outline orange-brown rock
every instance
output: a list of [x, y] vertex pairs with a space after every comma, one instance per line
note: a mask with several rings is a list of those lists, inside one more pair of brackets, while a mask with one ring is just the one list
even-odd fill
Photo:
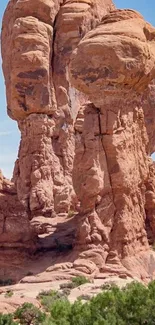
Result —
[[[116, 10], [107, 15], [95, 29], [86, 34], [72, 55], [70, 67], [70, 79], [73, 86], [88, 96], [90, 101], [85, 107], [83, 127], [77, 134], [73, 174], [74, 187], [81, 204], [81, 221], [77, 241], [87, 252], [83, 256], [89, 255], [94, 249], [94, 261], [97, 249], [103, 254], [98, 267], [103, 267], [104, 263], [112, 265], [121, 263], [134, 273], [141, 274], [145, 271], [135, 257], [140, 254], [144, 253], [144, 260], [146, 260], [146, 250], [149, 260], [149, 248], [146, 227], [149, 218], [149, 224], [154, 229], [154, 213], [150, 214], [150, 209], [154, 210], [154, 167], [149, 158], [149, 141], [152, 142], [152, 132], [148, 131], [147, 121], [145, 121], [147, 108], [144, 98], [144, 91], [150, 93], [149, 83], [155, 76], [155, 31], [137, 12], [129, 10]], [[149, 117], [154, 119], [153, 110], [149, 107], [150, 113]], [[153, 182], [151, 190], [149, 188]]]
[[27, 213], [23, 211], [23, 208], [18, 199], [16, 190], [14, 184], [10, 182], [10, 181], [3, 177], [3, 176], [0, 170], [0, 249], [9, 248], [26, 248], [32, 250], [34, 249], [33, 240], [35, 243], [35, 234], [30, 225], [29, 220]]
[[[12, 243], [28, 242], [35, 237], [31, 227], [35, 228], [39, 237], [36, 247], [41, 251], [52, 250], [52, 267], [47, 257], [48, 268], [53, 276], [63, 277], [62, 272], [66, 272], [65, 278], [80, 274], [86, 274], [92, 277], [105, 277], [109, 274], [123, 276], [137, 276], [143, 279], [154, 277], [155, 257], [149, 246], [154, 242], [155, 230], [155, 170], [153, 162], [149, 157], [154, 150], [155, 128], [154, 100], [155, 58], [155, 29], [145, 21], [141, 15], [131, 10], [115, 10], [111, 0], [98, 1], [94, 0], [90, 1], [10, 0], [3, 19], [2, 42], [3, 72], [5, 77], [8, 109], [9, 116], [17, 121], [21, 134], [20, 148], [13, 175], [14, 184], [9, 185], [9, 192], [5, 193], [6, 181], [2, 181], [2, 201], [0, 208], [4, 206], [2, 220], [8, 220], [8, 228], [2, 223], [2, 241], [12, 247]], [[14, 202], [10, 199], [14, 190]], [[4, 229], [8, 229], [7, 235], [3, 235]], [[10, 221], [14, 218], [13, 227]], [[51, 273], [47, 278], [53, 278]], [[32, 219], [31, 226], [28, 219]]]
[[86, 32], [93, 28], [109, 10], [113, 8], [112, 0], [98, 1], [58, 1], [47, 0], [31, 1], [17, 1], [11, 0], [4, 15], [2, 33], [2, 46], [3, 68], [6, 84], [8, 112], [9, 116], [17, 120], [21, 133], [21, 141], [18, 159], [16, 163], [14, 174], [14, 180], [16, 184], [18, 196], [27, 211], [31, 214], [41, 213], [48, 216], [55, 212], [67, 212], [76, 202], [75, 195], [72, 184], [72, 175], [74, 151], [74, 130], [73, 125], [81, 102], [85, 101], [84, 96], [70, 86], [67, 67], [70, 55]]

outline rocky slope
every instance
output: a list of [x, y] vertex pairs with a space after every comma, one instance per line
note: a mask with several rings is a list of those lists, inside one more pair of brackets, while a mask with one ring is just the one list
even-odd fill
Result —
[[[155, 230], [155, 171], [153, 162], [149, 157], [154, 150], [155, 128], [154, 98], [155, 60], [155, 29], [145, 21], [141, 15], [131, 10], [115, 10], [112, 0], [98, 1], [59, 1], [41, 0], [35, 1], [11, 0], [4, 15], [2, 33], [2, 54], [9, 116], [17, 121], [21, 134], [21, 141], [13, 177], [14, 184], [10, 185], [14, 192], [13, 208], [9, 215], [5, 207], [9, 226], [14, 217], [14, 229], [9, 228], [8, 238], [3, 240], [12, 246], [12, 237], [19, 248], [21, 242], [33, 239], [38, 253], [44, 251], [47, 263], [51, 263], [50, 278], [70, 276], [83, 273], [93, 277], [105, 277], [110, 274], [124, 276], [136, 276], [143, 279], [153, 278], [155, 267], [154, 253], [150, 247], [154, 242]], [[16, 274], [18, 279], [25, 275], [25, 259]], [[35, 254], [36, 271], [43, 262], [40, 256]], [[2, 185], [2, 197], [7, 203], [10, 192], [6, 194]], [[37, 272], [44, 274], [46, 268], [44, 265], [42, 270]], [[15, 214], [19, 204], [19, 217]], [[18, 229], [19, 237], [13, 235]], [[48, 250], [53, 250], [49, 258]], [[23, 229], [23, 219], [26, 223]], [[63, 274], [57, 274], [59, 269]], [[36, 241], [36, 232], [39, 237]], [[16, 222], [20, 223], [16, 228]], [[6, 182], [2, 179], [2, 184]]]

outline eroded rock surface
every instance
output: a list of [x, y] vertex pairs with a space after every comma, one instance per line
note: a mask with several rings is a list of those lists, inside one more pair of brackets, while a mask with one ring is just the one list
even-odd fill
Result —
[[[15, 188], [15, 199], [20, 208], [20, 220], [26, 220], [24, 235], [30, 234], [28, 217], [40, 238], [37, 244], [40, 250], [56, 249], [56, 253], [52, 253], [52, 266], [49, 265], [50, 274], [48, 279], [58, 275], [68, 277], [79, 274], [86, 274], [92, 277], [105, 277], [110, 274], [130, 277], [136, 276], [142, 279], [154, 278], [155, 256], [149, 245], [153, 245], [155, 233], [155, 170], [153, 162], [149, 157], [154, 152], [155, 126], [154, 100], [155, 58], [155, 31], [152, 26], [145, 22], [141, 15], [131, 10], [115, 10], [111, 0], [99, 1], [75, 1], [26, 0], [10, 0], [3, 19], [2, 43], [3, 68], [6, 84], [8, 115], [17, 121], [21, 134], [21, 141], [13, 177]], [[3, 188], [3, 199], [8, 200]], [[20, 236], [24, 227], [19, 225]], [[11, 217], [17, 212], [11, 212]], [[61, 275], [56, 273], [60, 270]]]
[[34, 246], [33, 242], [35, 242], [36, 236], [30, 225], [28, 215], [24, 210], [18, 199], [16, 190], [14, 184], [10, 182], [10, 181], [3, 177], [3, 176], [0, 170], [0, 249], [9, 248], [25, 248], [33, 250]]
[[[76, 139], [76, 145], [73, 175], [73, 181], [76, 192], [80, 200], [82, 218], [76, 245], [83, 244], [88, 253], [91, 247], [98, 247], [102, 254], [102, 259], [101, 263], [114, 264], [120, 261], [126, 265], [126, 258], [149, 249], [145, 224], [146, 218], [153, 219], [149, 210], [147, 214], [145, 210], [154, 209], [154, 187], [149, 188], [154, 180], [152, 176], [154, 167], [148, 156], [150, 143], [152, 153], [152, 133], [149, 128], [145, 115], [148, 109], [150, 113], [149, 117], [154, 119], [154, 112], [147, 101], [147, 107], [143, 97], [146, 90], [151, 97], [149, 84], [155, 75], [155, 30], [143, 20], [142, 16], [132, 10], [117, 10], [106, 16], [98, 26], [84, 37], [73, 54], [70, 66], [70, 75], [72, 84], [79, 90], [88, 95], [90, 101], [85, 108], [84, 119], [82, 131], [78, 132]], [[151, 223], [153, 229], [154, 219]]]
[[74, 130], [73, 125], [81, 103], [85, 101], [85, 96], [81, 95], [69, 84], [67, 67], [70, 55], [86, 32], [93, 28], [109, 10], [113, 8], [112, 0], [107, 0], [102, 2], [94, 1], [48, 1], [13, 1], [9, 2], [4, 16], [2, 34], [2, 45], [3, 67], [6, 83], [8, 111], [9, 116], [17, 120], [21, 133], [21, 141], [18, 160], [17, 159], [14, 175], [14, 180], [17, 186], [17, 191], [19, 199], [27, 210], [32, 214], [41, 213], [47, 216], [55, 213], [66, 212], [71, 208], [75, 209], [76, 199], [72, 184], [72, 175], [74, 152]]

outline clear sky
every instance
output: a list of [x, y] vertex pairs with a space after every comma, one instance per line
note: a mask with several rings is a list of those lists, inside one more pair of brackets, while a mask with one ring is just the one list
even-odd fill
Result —
[[[7, 117], [6, 113], [6, 109], [5, 90], [3, 77], [1, 69], [1, 59], [0, 61], [0, 167], [6, 177], [11, 177], [15, 159], [16, 159], [17, 155], [20, 136], [17, 126], [15, 121], [13, 121]], [[114, 0], [115, 5], [119, 8], [126, 8], [135, 9], [141, 12], [147, 21], [151, 22], [155, 27], [155, 0]], [[3, 13], [8, 2], [8, 0], [0, 0], [0, 27], [1, 25]]]
[[[3, 173], [6, 177], [11, 178], [14, 164], [15, 159], [16, 160], [18, 149], [20, 135], [15, 121], [13, 121], [8, 117], [7, 116], [6, 111], [6, 107], [5, 90], [3, 77], [1, 69], [1, 58], [0, 61], [0, 168], [3, 172]], [[1, 25], [3, 13], [8, 2], [8, 0], [0, 0], [0, 25]]]

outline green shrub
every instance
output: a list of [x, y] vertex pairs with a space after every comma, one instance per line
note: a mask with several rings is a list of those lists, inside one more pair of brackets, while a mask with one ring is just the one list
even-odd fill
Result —
[[0, 325], [18, 325], [18, 323], [13, 320], [13, 316], [10, 314], [3, 314], [5, 315], [1, 314], [0, 315]]
[[20, 322], [20, 324], [27, 325], [36, 325], [40, 324], [44, 321], [45, 317], [45, 314], [40, 311], [37, 307], [30, 303], [24, 303], [22, 306], [17, 309], [14, 315], [16, 319], [18, 319]]
[[[4, 315], [0, 314], [0, 325], [15, 325], [19, 324], [28, 325], [37, 325], [41, 324], [46, 325], [155, 325], [155, 281], [153, 281], [147, 287], [140, 283], [131, 283], [121, 290], [117, 286], [113, 285], [88, 301], [84, 303], [78, 299], [75, 303], [71, 304], [60, 292], [50, 290], [50, 291], [43, 292], [39, 295], [39, 299], [52, 299], [48, 302], [48, 306], [46, 315], [43, 313], [36, 307], [31, 304], [24, 304], [15, 312], [14, 317], [10, 315]], [[18, 320], [15, 324], [14, 318]]]
[[90, 283], [89, 279], [88, 279], [84, 276], [79, 276], [72, 278], [72, 280], [73, 288], [77, 287], [86, 283]]
[[70, 295], [71, 291], [69, 288], [64, 288], [62, 291], [63, 296], [69, 297], [68, 296]]
[[71, 309], [70, 318], [70, 325], [76, 324], [77, 325], [87, 325], [92, 324], [94, 325], [91, 318], [92, 318], [91, 312], [90, 305], [88, 302], [83, 304], [80, 300], [78, 300], [72, 305]]
[[89, 301], [91, 298], [89, 295], [85, 294], [82, 295], [77, 298], [80, 300], [84, 300]]
[[60, 289], [62, 290], [67, 289], [71, 290], [69, 289], [73, 289], [74, 285], [73, 287], [73, 282], [68, 282], [66, 283], [60, 284]]
[[5, 294], [6, 299], [7, 298], [12, 297], [14, 293], [13, 292], [12, 290], [8, 290]]
[[49, 311], [52, 305], [55, 301], [67, 299], [67, 296], [62, 292], [63, 293], [54, 290], [50, 290], [48, 291], [44, 291], [39, 294], [37, 298], [38, 299], [39, 299], [42, 305], [45, 309], [47, 311]]
[[46, 319], [46, 324], [53, 325], [122, 325], [155, 325], [155, 281], [149, 284], [148, 288], [143, 285], [139, 283], [132, 283], [128, 285], [122, 290], [115, 286], [114, 285], [109, 288], [91, 299], [90, 301], [83, 304], [79, 299], [72, 305], [67, 301], [58, 300], [53, 303], [50, 310], [50, 315], [48, 319]]
[[60, 289], [64, 290], [65, 289], [73, 289], [77, 287], [86, 283], [90, 283], [89, 279], [84, 276], [79, 276], [72, 278], [71, 282], [64, 283], [60, 285]]
[[50, 319], [52, 323], [48, 323], [50, 324], [61, 325], [70, 325], [70, 321], [71, 305], [69, 301], [65, 299], [61, 300], [62, 299], [57, 299], [59, 300], [54, 301], [52, 305], [51, 304], [50, 313], [51, 314]]
[[101, 287], [102, 290], [110, 290], [115, 287], [117, 287], [116, 284], [112, 283], [104, 283]]
[[75, 211], [71, 210], [69, 210], [68, 213], [68, 218], [74, 217], [73, 216], [77, 213]]

